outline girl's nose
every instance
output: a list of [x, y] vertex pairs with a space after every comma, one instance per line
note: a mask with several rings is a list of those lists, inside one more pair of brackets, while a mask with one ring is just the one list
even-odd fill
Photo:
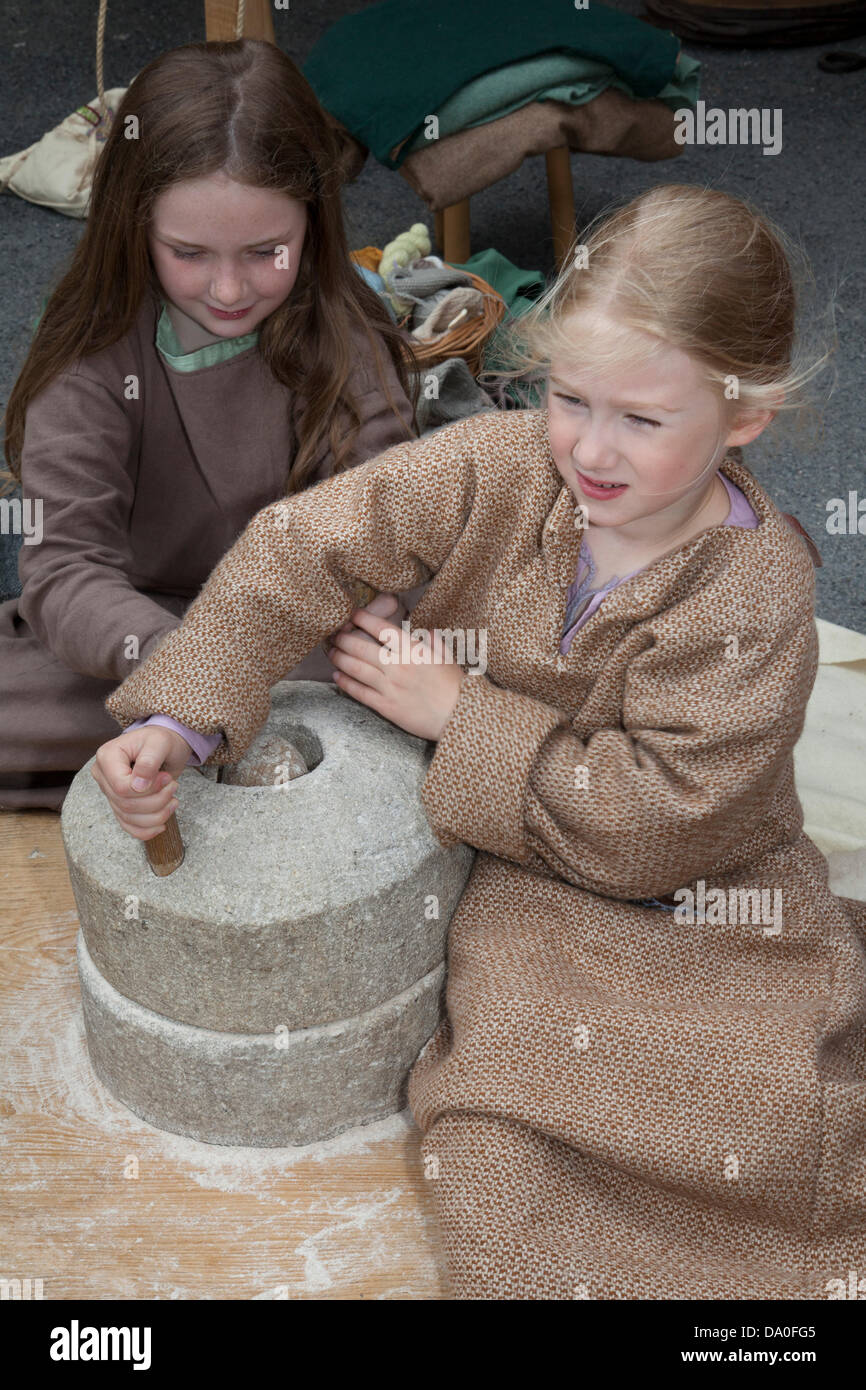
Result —
[[597, 428], [589, 427], [582, 432], [573, 450], [572, 455], [575, 465], [588, 474], [595, 468], [604, 468], [615, 464], [618, 457], [616, 451], [609, 442], [603, 430]]
[[240, 275], [230, 270], [226, 270], [215, 276], [210, 287], [210, 294], [213, 301], [220, 307], [224, 306], [230, 309], [234, 306], [238, 306], [243, 296], [243, 281]]

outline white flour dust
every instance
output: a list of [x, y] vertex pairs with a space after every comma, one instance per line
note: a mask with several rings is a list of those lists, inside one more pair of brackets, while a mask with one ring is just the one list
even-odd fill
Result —
[[187, 1176], [204, 1188], [235, 1192], [259, 1190], [263, 1180], [280, 1178], [288, 1167], [306, 1160], [326, 1162], [343, 1155], [361, 1155], [378, 1143], [405, 1137], [415, 1126], [408, 1109], [372, 1124], [350, 1128], [334, 1138], [305, 1146], [265, 1148], [213, 1145], [157, 1129], [131, 1112], [114, 1099], [92, 1071], [86, 1045], [82, 1012], [79, 1006], [58, 1035], [54, 1033], [55, 1055], [49, 1070], [52, 1081], [74, 1114], [107, 1132], [146, 1135], [164, 1158], [184, 1163], [191, 1169]]
[[[440, 1297], [438, 1266], [430, 1208], [413, 1193], [412, 1161], [403, 1143], [416, 1129], [409, 1110], [306, 1147], [246, 1148], [208, 1144], [158, 1130], [115, 1100], [93, 1073], [88, 1055], [71, 928], [74, 911], [47, 916], [36, 952], [21, 927], [5, 933], [0, 968], [6, 981], [3, 1026], [4, 1067], [0, 1113], [12, 1122], [3, 1138], [7, 1193], [28, 1206], [27, 1192], [51, 1190], [65, 1132], [76, 1153], [89, 1155], [92, 1203], [73, 1217], [75, 1232], [94, 1248], [120, 1238], [130, 1218], [129, 1184], [122, 1177], [125, 1158], [135, 1156], [151, 1180], [167, 1179], [171, 1213], [156, 1219], [151, 1236], [140, 1236], [111, 1270], [111, 1297], [171, 1299], [234, 1297], [265, 1300], [355, 1293], [376, 1299]], [[106, 1297], [103, 1275], [72, 1258], [56, 1270], [55, 1289], [75, 1289], [75, 1297]], [[58, 1122], [50, 1152], [22, 1144], [14, 1116]], [[60, 1210], [42, 1220], [42, 1238], [51, 1241], [69, 1218]], [[215, 1279], [202, 1260], [202, 1252], [224, 1248], [228, 1255]], [[378, 1144], [385, 1148], [383, 1169], [353, 1162], [355, 1157], [373, 1152]], [[185, 1183], [215, 1194], [207, 1204], [182, 1197]], [[139, 1216], [162, 1204], [150, 1189], [133, 1208]]]

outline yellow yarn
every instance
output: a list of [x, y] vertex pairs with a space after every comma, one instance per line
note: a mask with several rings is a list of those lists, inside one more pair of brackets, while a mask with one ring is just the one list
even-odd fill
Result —
[[[400, 234], [384, 248], [378, 269], [378, 273], [388, 286], [388, 276], [395, 266], [405, 267], [417, 259], [429, 255], [432, 245], [427, 227], [420, 222], [412, 225], [408, 231]], [[398, 314], [404, 313], [412, 306], [412, 301], [403, 299], [396, 295], [389, 293], [388, 297]]]

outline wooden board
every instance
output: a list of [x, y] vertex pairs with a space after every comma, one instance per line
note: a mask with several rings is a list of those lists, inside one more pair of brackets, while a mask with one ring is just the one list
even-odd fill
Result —
[[87, 1056], [75, 957], [78, 922], [60, 834], [60, 814], [48, 811], [0, 812], [0, 1012], [4, 1061], [0, 1086], [0, 1225], [4, 1231], [3, 1278], [42, 1279], [45, 1299], [448, 1299], [429, 1183], [423, 1177], [418, 1131], [408, 1111], [318, 1145], [294, 1149], [239, 1149], [205, 1144], [156, 1130], [114, 1100], [92, 1073]]

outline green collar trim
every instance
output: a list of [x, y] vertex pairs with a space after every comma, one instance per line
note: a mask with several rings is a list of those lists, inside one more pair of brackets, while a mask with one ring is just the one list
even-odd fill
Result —
[[183, 351], [168, 313], [166, 301], [162, 299], [162, 309], [156, 329], [155, 344], [162, 357], [173, 369], [182, 372], [194, 372], [222, 362], [250, 349], [259, 341], [259, 328], [239, 338], [229, 339], [203, 346], [191, 352]]

